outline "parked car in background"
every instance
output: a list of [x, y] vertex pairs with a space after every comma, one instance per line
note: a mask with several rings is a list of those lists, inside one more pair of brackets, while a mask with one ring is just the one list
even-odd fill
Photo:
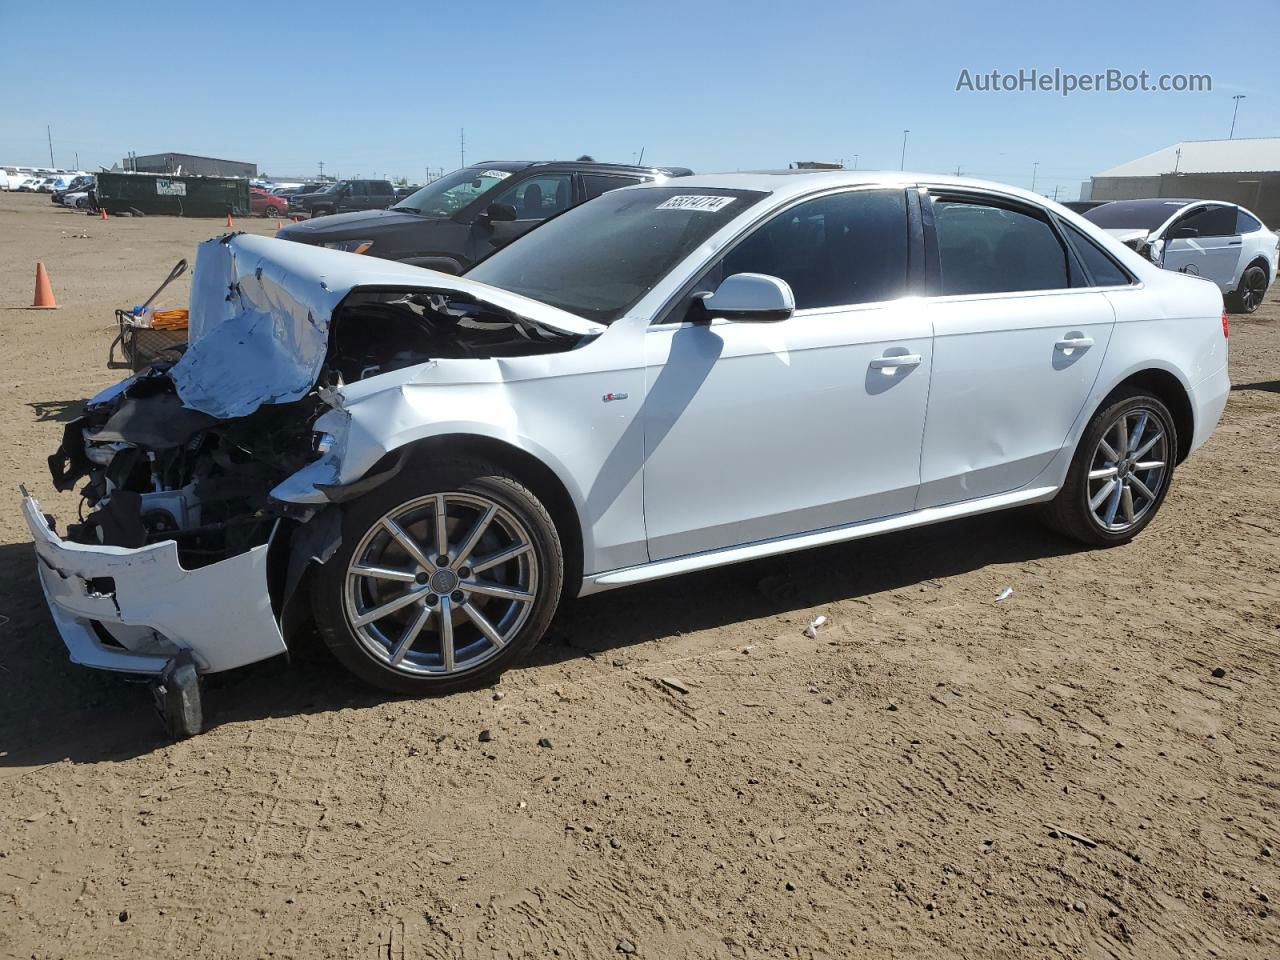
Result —
[[20, 180], [17, 188], [17, 192], [36, 192], [39, 185], [45, 177], [32, 175]]
[[91, 204], [91, 194], [92, 184], [88, 189], [64, 193], [61, 203], [65, 206], [80, 209], [88, 208]]
[[304, 213], [312, 217], [324, 216], [354, 211], [382, 210], [395, 203], [395, 190], [389, 180], [367, 179], [341, 180], [313, 193], [296, 195], [289, 199], [290, 212]]
[[277, 218], [285, 215], [287, 208], [287, 200], [261, 188], [250, 187], [250, 209], [252, 214], [266, 217]]
[[385, 211], [347, 214], [294, 224], [277, 233], [283, 239], [365, 254], [456, 274], [555, 215], [613, 189], [690, 174], [686, 168], [650, 168], [590, 162], [491, 161], [455, 171], [423, 187]]
[[421, 185], [407, 185], [405, 186], [395, 186], [395, 193], [397, 202], [406, 198], [421, 189]]
[[59, 177], [44, 177], [38, 179], [33, 189], [34, 192], [43, 193], [52, 193], [59, 180]]
[[49, 462], [57, 490], [85, 489], [85, 518], [62, 529], [29, 494], [22, 503], [54, 621], [76, 661], [151, 676], [218, 672], [285, 653], [288, 627], [312, 622], [343, 665], [370, 683], [407, 694], [436, 694], [492, 681], [540, 640], [563, 598], [1003, 509], [1037, 504], [1052, 527], [1092, 547], [1126, 544], [1155, 519], [1178, 466], [1213, 433], [1230, 391], [1222, 295], [1209, 283], [1158, 268], [1081, 218], [1027, 191], [959, 178], [826, 170], [822, 172], [687, 177], [614, 190], [561, 214], [459, 277], [248, 234], [203, 243], [196, 263], [191, 310], [211, 319], [175, 365], [153, 368], [91, 399]]
[[80, 175], [69, 179], [60, 188], [53, 191], [51, 198], [53, 203], [62, 205], [66, 194], [85, 190], [95, 182], [95, 178], [91, 175]]
[[1247, 209], [1227, 202], [1165, 198], [1112, 201], [1086, 212], [1084, 217], [1164, 269], [1190, 274], [1213, 281], [1223, 293], [1228, 306], [1233, 312], [1252, 313], [1261, 303], [1280, 266], [1280, 238]]
[[1088, 211], [1111, 201], [1099, 200], [1078, 200], [1074, 201], [1064, 201], [1061, 205], [1076, 213], [1082, 214]]

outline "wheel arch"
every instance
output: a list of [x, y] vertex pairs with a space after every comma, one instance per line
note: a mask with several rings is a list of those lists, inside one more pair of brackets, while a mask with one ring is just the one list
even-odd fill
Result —
[[1195, 422], [1194, 409], [1189, 392], [1180, 377], [1165, 369], [1154, 366], [1131, 373], [1115, 385], [1101, 401], [1095, 410], [1104, 408], [1117, 391], [1127, 387], [1137, 387], [1148, 391], [1162, 401], [1172, 414], [1177, 433], [1178, 447], [1175, 462], [1181, 464], [1189, 455], [1194, 435]]
[[451, 458], [469, 457], [486, 461], [509, 471], [539, 497], [549, 512], [560, 536], [565, 563], [564, 599], [576, 596], [581, 585], [585, 556], [584, 532], [580, 511], [568, 488], [556, 471], [532, 453], [507, 441], [485, 435], [465, 433], [445, 433], [412, 440], [388, 452], [365, 476], [376, 475], [397, 465], [396, 471], [443, 456]]

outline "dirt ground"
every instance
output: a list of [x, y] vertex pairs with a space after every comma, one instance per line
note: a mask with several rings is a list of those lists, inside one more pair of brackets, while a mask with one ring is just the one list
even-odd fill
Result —
[[[70, 665], [42, 602], [16, 488], [23, 481], [65, 519], [75, 499], [53, 494], [44, 461], [80, 399], [120, 377], [104, 366], [114, 307], [137, 304], [199, 240], [223, 231], [218, 221], [98, 219], [52, 208], [47, 197], [0, 194], [0, 709], [0, 955], [19, 957], [693, 957], [923, 957], [1256, 958], [1280, 956], [1280, 713], [1280, 287], [1253, 318], [1232, 318], [1232, 397], [1219, 432], [1180, 470], [1159, 519], [1131, 546], [1092, 553], [1048, 534], [1025, 512], [990, 516], [601, 595], [575, 604], [529, 661], [506, 674], [499, 687], [431, 701], [392, 700], [362, 688], [317, 650], [214, 678], [205, 689], [211, 730], [184, 743], [165, 742], [143, 686]], [[47, 265], [61, 309], [29, 312], [35, 260]], [[819, 613], [830, 619], [812, 640], [801, 631]], [[185, 305], [186, 279], [162, 302]], [[687, 695], [658, 682], [674, 676]]]

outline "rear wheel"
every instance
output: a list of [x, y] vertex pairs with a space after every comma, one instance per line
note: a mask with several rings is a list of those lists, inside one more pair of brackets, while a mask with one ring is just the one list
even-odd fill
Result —
[[1254, 312], [1263, 302], [1268, 284], [1266, 268], [1254, 263], [1243, 272], [1237, 289], [1228, 297], [1229, 305], [1234, 312], [1248, 314]]
[[453, 462], [398, 476], [346, 508], [341, 548], [318, 570], [313, 592], [314, 614], [325, 642], [344, 665], [367, 682], [391, 691], [420, 695], [443, 693], [491, 681], [537, 643], [551, 621], [561, 592], [564, 565], [559, 536], [548, 513], [534, 493], [500, 468], [483, 462]]
[[281, 216], [281, 209], [276, 206], [267, 206], [264, 212], [266, 217], [273, 218], [277, 218]]
[[1095, 415], [1080, 441], [1064, 484], [1055, 499], [1044, 506], [1044, 519], [1059, 532], [1091, 545], [1110, 546], [1129, 542], [1154, 518], [1168, 490], [1178, 446], [1175, 424], [1167, 407], [1158, 397], [1139, 389], [1126, 388], [1116, 392]]

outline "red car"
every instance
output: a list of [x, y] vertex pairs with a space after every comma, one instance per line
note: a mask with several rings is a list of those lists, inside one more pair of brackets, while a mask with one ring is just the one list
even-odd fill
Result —
[[275, 218], [283, 216], [287, 209], [287, 201], [282, 197], [272, 194], [265, 190], [255, 187], [250, 187], [250, 208], [252, 214], [262, 216]]

